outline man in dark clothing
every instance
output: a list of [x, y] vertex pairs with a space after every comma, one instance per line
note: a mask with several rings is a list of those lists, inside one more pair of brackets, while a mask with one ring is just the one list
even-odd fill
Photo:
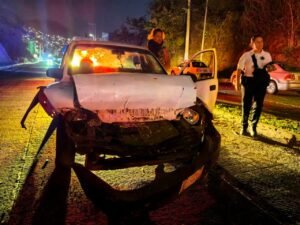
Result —
[[148, 49], [158, 58], [161, 63], [165, 68], [168, 71], [170, 67], [170, 60], [167, 48], [164, 45], [164, 34], [162, 30], [158, 28], [155, 29], [151, 31], [153, 32], [149, 35], [148, 40], [149, 38], [148, 45]]

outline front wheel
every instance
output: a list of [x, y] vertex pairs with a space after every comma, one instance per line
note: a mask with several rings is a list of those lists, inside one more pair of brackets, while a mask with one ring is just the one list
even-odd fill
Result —
[[276, 94], [278, 91], [277, 85], [275, 81], [271, 80], [268, 86], [267, 87], [267, 93], [270, 94]]
[[58, 123], [56, 137], [56, 152], [55, 165], [61, 167], [70, 167], [73, 165], [75, 158], [75, 149], [73, 141], [69, 138], [66, 132], [66, 128], [64, 119], [60, 116]]

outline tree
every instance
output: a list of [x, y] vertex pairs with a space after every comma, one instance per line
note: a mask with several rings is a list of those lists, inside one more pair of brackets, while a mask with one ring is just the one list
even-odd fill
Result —
[[[205, 48], [217, 48], [220, 67], [225, 67], [225, 64], [235, 64], [235, 58], [232, 59], [236, 54], [237, 45], [233, 44], [236, 37], [237, 30], [235, 26], [240, 17], [241, 3], [236, 0], [225, 0], [221, 1], [217, 0], [210, 0], [208, 8], [207, 27], [205, 35]], [[160, 1], [156, 0], [151, 3], [150, 10], [151, 21], [153, 27], [160, 27], [167, 33], [167, 43], [171, 53], [173, 65], [183, 60], [183, 55], [186, 20], [186, 13], [187, 1], [167, 0]], [[201, 48], [202, 33], [205, 8], [205, 1], [195, 1], [191, 0], [191, 23], [190, 46], [190, 56], [196, 52]]]
[[280, 0], [278, 4], [281, 9], [279, 18], [276, 23], [280, 26], [282, 31], [287, 33], [287, 44], [289, 48], [292, 48], [297, 46], [297, 33], [299, 33], [300, 29], [300, 16], [299, 18], [300, 2], [297, 0]]
[[[240, 3], [235, 0], [225, 0], [221, 1], [215, 0], [209, 0], [208, 9], [208, 13], [205, 37], [205, 43], [204, 48], [216, 48], [218, 53], [218, 61], [219, 69], [223, 70], [225, 68], [235, 66], [241, 47], [244, 47], [244, 43], [242, 44], [240, 40], [240, 36], [236, 27], [236, 25], [238, 22], [241, 14], [240, 12], [242, 8]], [[199, 50], [202, 38], [203, 23], [205, 6], [205, 1], [192, 1], [192, 6], [193, 10], [192, 17], [192, 25], [191, 46], [192, 52]], [[236, 43], [241, 43], [240, 45]]]
[[126, 23], [122, 24], [120, 28], [114, 31], [110, 34], [111, 38], [111, 40], [126, 43], [140, 45], [145, 45], [146, 41], [147, 34], [146, 25], [147, 22], [145, 17], [141, 17], [139, 18], [127, 18]]
[[[264, 36], [266, 41], [266, 48], [270, 50], [272, 54], [276, 52], [280, 54], [283, 52], [291, 54], [297, 47], [300, 31], [300, 17], [298, 13], [300, 10], [300, 0], [276, 0], [272, 1], [266, 0], [209, 0], [207, 23], [205, 37], [205, 48], [215, 47], [218, 53], [219, 69], [235, 66], [239, 57], [243, 51], [247, 50], [250, 37], [256, 34], [260, 34]], [[141, 33], [140, 40], [146, 40], [145, 30], [149, 32], [153, 28], [160, 28], [164, 30], [166, 34], [166, 44], [170, 52], [172, 65], [176, 65], [183, 60], [184, 47], [186, 27], [186, 22], [187, 0], [152, 0], [149, 9], [150, 21], [145, 20], [141, 23], [135, 20], [120, 29], [118, 35], [124, 40], [130, 41], [136, 37], [137, 33]], [[201, 1], [191, 0], [191, 23], [190, 46], [190, 56], [201, 48], [205, 1]], [[131, 31], [132, 27], [137, 27], [136, 33]], [[132, 33], [135, 33], [134, 37]]]
[[254, 34], [258, 33], [263, 35], [271, 47], [271, 51], [279, 53], [286, 52], [290, 54], [297, 45], [298, 34], [300, 33], [300, 19], [299, 15], [300, 7], [300, 0], [275, 0], [271, 1], [267, 0], [244, 0], [244, 9], [242, 13], [240, 22], [239, 26], [240, 32], [244, 38], [246, 37], [250, 37]]
[[186, 8], [187, 6], [186, 1], [178, 0], [153, 0], [150, 6], [149, 12], [150, 14], [150, 20], [147, 26], [148, 32], [153, 28], [161, 28], [165, 32], [166, 36], [166, 44], [169, 50], [171, 58], [171, 64], [175, 65], [179, 63], [179, 62], [183, 60], [183, 52], [185, 37], [186, 13]]

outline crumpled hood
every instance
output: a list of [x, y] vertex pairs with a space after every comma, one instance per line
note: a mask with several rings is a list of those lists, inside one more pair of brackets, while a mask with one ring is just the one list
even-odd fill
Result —
[[88, 74], [74, 75], [73, 78], [79, 103], [83, 108], [97, 112], [101, 120], [107, 122], [112, 122], [148, 120], [175, 119], [179, 110], [194, 105], [196, 100], [196, 92], [195, 85], [189, 76], [172, 76], [152, 74], [119, 74], [113, 73], [104, 75]]

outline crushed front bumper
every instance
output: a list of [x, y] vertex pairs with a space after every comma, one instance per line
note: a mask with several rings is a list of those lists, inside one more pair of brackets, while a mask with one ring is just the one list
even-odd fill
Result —
[[[100, 123], [95, 116], [86, 116], [84, 120], [74, 120], [74, 116], [67, 115], [65, 122], [66, 132], [68, 136], [74, 144], [76, 153], [87, 155], [86, 166], [90, 169], [117, 169], [135, 166], [151, 165], [169, 162], [176, 163], [189, 162], [195, 157], [201, 153], [205, 153], [218, 152], [218, 147], [205, 150], [204, 143], [205, 138], [209, 138], [219, 145], [220, 141], [220, 137], [217, 131], [213, 134], [209, 134], [208, 130], [213, 127], [210, 120], [203, 116], [201, 121], [195, 125], [191, 125], [181, 118], [175, 121], [160, 121], [137, 123], [116, 123], [110, 124]], [[206, 158], [210, 158], [209, 153]], [[215, 161], [216, 159], [210, 160]]]

